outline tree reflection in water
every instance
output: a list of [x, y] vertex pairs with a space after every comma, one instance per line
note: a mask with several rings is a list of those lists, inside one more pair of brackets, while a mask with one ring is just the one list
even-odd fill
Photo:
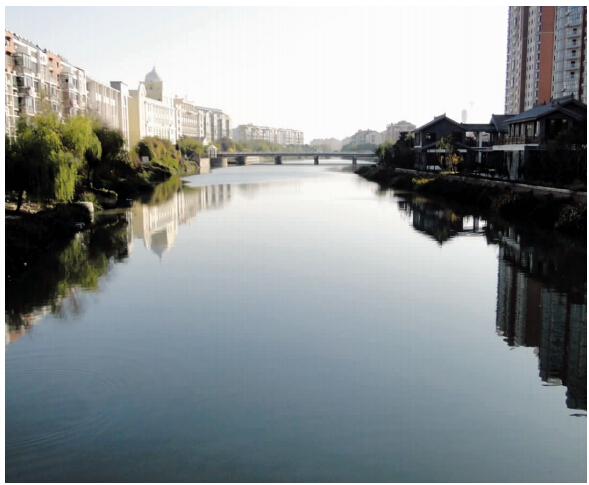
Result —
[[97, 291], [101, 277], [107, 273], [114, 263], [123, 261], [128, 255], [128, 235], [126, 218], [124, 214], [102, 216], [99, 224], [84, 232], [79, 234], [66, 246], [49, 252], [40, 261], [25, 272], [21, 278], [6, 285], [5, 302], [6, 343], [15, 340], [10, 336], [21, 336], [40, 316], [48, 313], [64, 315], [68, 313], [76, 314], [82, 312], [81, 301], [76, 294], [78, 288], [88, 291]]

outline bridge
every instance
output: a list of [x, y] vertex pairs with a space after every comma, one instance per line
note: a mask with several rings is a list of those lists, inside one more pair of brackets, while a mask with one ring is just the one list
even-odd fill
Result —
[[217, 152], [217, 158], [220, 159], [235, 158], [238, 165], [245, 165], [248, 156], [267, 157], [274, 157], [275, 161], [275, 164], [282, 164], [282, 157], [313, 157], [315, 165], [319, 164], [319, 157], [351, 157], [353, 165], [357, 165], [357, 158], [368, 159], [377, 159], [374, 153], [358, 152], [322, 152], [313, 151], [309, 152]]

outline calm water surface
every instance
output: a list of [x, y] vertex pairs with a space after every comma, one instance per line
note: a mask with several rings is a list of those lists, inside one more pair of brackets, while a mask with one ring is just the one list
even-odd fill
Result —
[[387, 192], [334, 164], [309, 164], [260, 165], [226, 168], [162, 185], [149, 201], [136, 201], [129, 210], [101, 217], [101, 226], [81, 236], [6, 290], [5, 414], [6, 481], [224, 481], [548, 482], [587, 481], [586, 381], [587, 376], [586, 248], [527, 230], [458, 215], [449, 208], [424, 199]]

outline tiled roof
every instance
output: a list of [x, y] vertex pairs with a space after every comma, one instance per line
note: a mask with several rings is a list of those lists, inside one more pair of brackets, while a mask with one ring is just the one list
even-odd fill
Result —
[[580, 119], [582, 116], [570, 110], [566, 109], [566, 106], [572, 103], [577, 105], [582, 106], [586, 109], [586, 105], [571, 98], [567, 98], [562, 100], [555, 100], [550, 103], [536, 106], [519, 114], [515, 115], [505, 122], [508, 124], [531, 120], [535, 120], [554, 112], [561, 112], [576, 119]]
[[431, 121], [419, 127], [412, 131], [413, 133], [421, 131], [428, 127], [433, 125], [444, 119], [448, 120], [449, 121], [462, 129], [461, 125], [453, 120], [447, 117], [445, 113], [444, 114], [436, 117]]
[[498, 132], [507, 132], [508, 128], [506, 124], [506, 121], [512, 117], [514, 116], [512, 115], [499, 115], [493, 114], [490, 123], [494, 124]]

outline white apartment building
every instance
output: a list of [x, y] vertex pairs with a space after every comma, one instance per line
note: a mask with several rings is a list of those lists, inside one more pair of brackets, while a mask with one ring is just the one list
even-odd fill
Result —
[[131, 147], [135, 146], [140, 140], [147, 136], [152, 136], [168, 140], [175, 144], [177, 140], [176, 127], [176, 113], [172, 101], [164, 95], [163, 82], [157, 73], [154, 66], [152, 71], [147, 74], [144, 82], [140, 82], [137, 90], [129, 90], [129, 139]]
[[177, 134], [178, 138], [187, 137], [195, 139], [203, 139], [206, 137], [205, 132], [205, 114], [193, 103], [184, 99], [176, 97], [173, 101], [174, 106], [176, 110], [177, 124]]
[[125, 83], [119, 82], [112, 82], [108, 85], [87, 76], [86, 84], [88, 92], [87, 97], [87, 114], [100, 120], [103, 124], [109, 128], [118, 130], [122, 132], [127, 146], [129, 145], [128, 106], [128, 89]]
[[283, 145], [304, 145], [304, 132], [290, 129], [272, 128], [265, 126], [256, 126], [250, 123], [246, 125], [240, 125], [233, 130], [233, 139], [237, 141], [261, 140], [276, 143]]
[[14, 54], [14, 38], [12, 33], [5, 31], [5, 132], [10, 136], [15, 136], [16, 122], [18, 118], [18, 90], [17, 88], [13, 54]]
[[129, 131], [130, 146], [133, 146], [145, 136], [154, 136], [169, 140], [174, 143], [183, 136], [202, 140], [215, 141], [225, 137], [231, 138], [231, 118], [221, 110], [197, 106], [192, 102], [182, 98], [176, 97], [172, 99], [166, 96], [163, 81], [154, 67], [145, 77], [145, 81], [141, 82], [138, 89], [129, 91]]
[[183, 136], [214, 141], [226, 137], [231, 138], [231, 118], [221, 110], [202, 107], [183, 99], [171, 99], [165, 95], [163, 81], [154, 68], [139, 85], [138, 89], [130, 91], [125, 83], [116, 80], [107, 84], [87, 76], [84, 70], [70, 63], [61, 56], [52, 53], [5, 29], [5, 132], [11, 136], [15, 135], [18, 117], [32, 116], [44, 110], [52, 111], [62, 118], [80, 114], [88, 114], [99, 119], [107, 126], [122, 132], [129, 149], [145, 136], [153, 136], [169, 140], [173, 143]]
[[[68, 84], [65, 95], [62, 87], [69, 79], [69, 74], [65, 79], [61, 78], [62, 72], [71, 73], [76, 80], [76, 110], [85, 108], [85, 76], [83, 71], [67, 63], [59, 56], [39, 47], [30, 41], [15, 34], [5, 30], [5, 79], [6, 133], [13, 134], [17, 117], [26, 116], [31, 116], [42, 111], [44, 103], [46, 108], [60, 115], [71, 114], [64, 112], [64, 95], [69, 102], [71, 90]], [[77, 90], [79, 78], [80, 90]]]
[[62, 59], [62, 63], [61, 73], [59, 76], [60, 85], [62, 93], [62, 116], [66, 117], [85, 114], [87, 102], [86, 77], [84, 70], [74, 66]]
[[127, 85], [120, 81], [111, 81], [110, 86], [119, 92], [120, 100], [118, 107], [118, 116], [120, 125], [119, 129], [121, 130], [126, 143], [127, 148], [130, 148], [129, 129], [129, 90]]

